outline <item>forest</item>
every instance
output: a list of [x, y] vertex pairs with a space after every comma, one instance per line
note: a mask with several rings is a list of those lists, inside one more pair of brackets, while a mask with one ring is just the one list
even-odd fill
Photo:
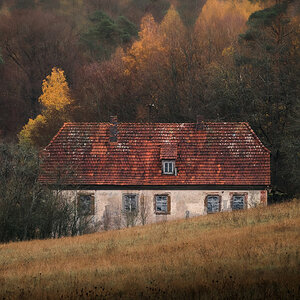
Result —
[[[64, 122], [99, 122], [108, 121], [111, 115], [118, 115], [120, 122], [195, 122], [197, 115], [202, 115], [206, 121], [241, 121], [249, 123], [267, 148], [271, 151], [272, 185], [271, 200], [276, 201], [292, 197], [300, 193], [300, 105], [299, 101], [300, 77], [300, 22], [300, 6], [298, 1], [287, 0], [55, 0], [0, 0], [0, 141], [1, 181], [12, 182], [14, 169], [21, 168], [25, 157], [38, 157], [35, 153], [26, 155], [26, 151], [38, 151], [48, 143]], [[35, 162], [31, 164], [26, 161], [34, 170]]]

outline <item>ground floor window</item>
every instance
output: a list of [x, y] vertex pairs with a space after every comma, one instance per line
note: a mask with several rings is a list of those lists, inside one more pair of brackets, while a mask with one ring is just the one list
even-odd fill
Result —
[[156, 214], [169, 214], [171, 210], [170, 196], [168, 195], [155, 195], [155, 210]]
[[138, 195], [136, 194], [124, 194], [123, 197], [123, 208], [124, 212], [136, 212], [138, 208]]
[[233, 195], [232, 200], [232, 210], [240, 210], [245, 208], [245, 195]]
[[92, 194], [80, 194], [78, 195], [77, 204], [77, 213], [82, 216], [94, 215], [95, 211], [95, 202], [94, 195]]
[[208, 195], [206, 198], [206, 203], [207, 213], [215, 213], [220, 211], [221, 202], [220, 200], [220, 196], [218, 195]]

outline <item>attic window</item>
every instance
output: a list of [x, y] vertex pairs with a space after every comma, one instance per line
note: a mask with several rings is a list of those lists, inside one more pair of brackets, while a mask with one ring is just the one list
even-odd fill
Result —
[[163, 174], [166, 174], [171, 175], [175, 173], [175, 160], [163, 160], [162, 163], [162, 170]]
[[80, 194], [78, 195], [77, 204], [77, 211], [80, 216], [85, 216], [94, 215], [94, 210], [95, 205], [94, 200], [94, 195], [90, 194]]

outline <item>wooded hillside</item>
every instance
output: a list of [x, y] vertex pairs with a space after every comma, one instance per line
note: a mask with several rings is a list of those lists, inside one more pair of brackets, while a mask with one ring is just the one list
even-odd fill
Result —
[[277, 195], [284, 194], [288, 196], [299, 193], [300, 167], [300, 113], [299, 93], [300, 71], [299, 6], [297, 1], [277, 0], [260, 1], [238, 0], [59, 0], [52, 1], [35, 0], [1, 0], [0, 6], [0, 141], [27, 142], [38, 148], [45, 146], [65, 121], [88, 122], [108, 121], [110, 115], [118, 115], [119, 121], [134, 122], [194, 122], [198, 114], [203, 115], [206, 121], [248, 121], [272, 155], [272, 183]]

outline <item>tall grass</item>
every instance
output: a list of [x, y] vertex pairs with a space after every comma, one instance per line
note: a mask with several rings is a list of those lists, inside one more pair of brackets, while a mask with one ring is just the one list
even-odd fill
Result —
[[248, 299], [265, 299], [300, 298], [300, 205], [299, 200], [267, 207], [229, 213], [222, 213], [185, 220], [176, 221], [70, 238], [64, 238], [57, 240], [41, 240], [0, 245], [0, 295], [6, 299], [52, 299], [139, 298], [155, 299], [172, 298], [231, 299], [235, 298]]

